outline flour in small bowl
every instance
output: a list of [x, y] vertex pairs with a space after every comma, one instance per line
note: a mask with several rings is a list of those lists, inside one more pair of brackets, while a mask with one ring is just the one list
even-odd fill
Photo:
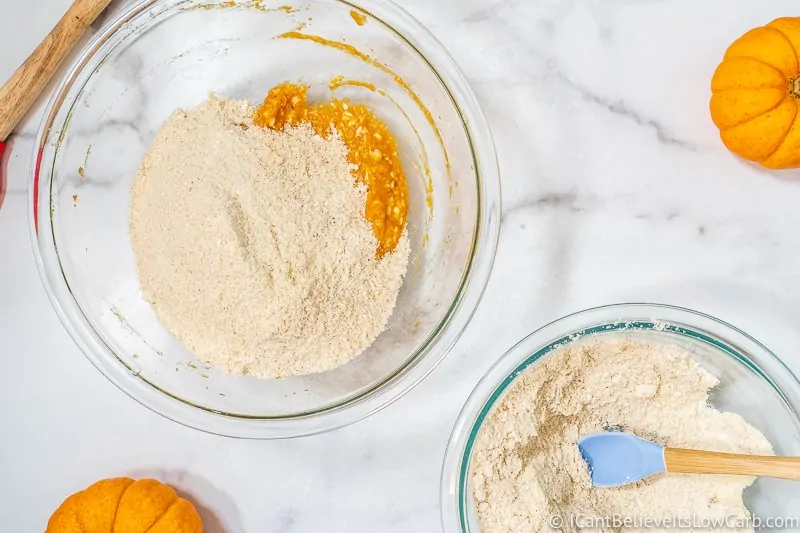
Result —
[[231, 374], [247, 374], [267, 378], [322, 372], [339, 367], [363, 352], [385, 328], [392, 313], [406, 270], [409, 249], [408, 236], [403, 236], [394, 251], [376, 260], [377, 240], [364, 215], [367, 190], [354, 179], [344, 143], [335, 134], [324, 140], [305, 124], [278, 132], [253, 126], [253, 107], [247, 102], [213, 98], [191, 111], [176, 111], [160, 129], [133, 182], [130, 228], [142, 292], [164, 325], [200, 359]]
[[[489, 416], [480, 431], [471, 463], [471, 487], [482, 533], [533, 533], [554, 531], [674, 531], [676, 526], [659, 527], [657, 520], [671, 520], [685, 524], [704, 524], [706, 519], [722, 520], [722, 524], [745, 524], [749, 515], [741, 494], [754, 480], [748, 477], [662, 474], [622, 488], [592, 488], [589, 472], [576, 444], [579, 438], [608, 429], [628, 431], [666, 446], [748, 454], [773, 455], [772, 447], [764, 436], [737, 414], [719, 412], [708, 404], [709, 391], [719, 382], [678, 347], [613, 336], [569, 343], [519, 377]], [[642, 527], [612, 527], [614, 517]], [[752, 527], [733, 530], [720, 527], [714, 531], [753, 531]]]

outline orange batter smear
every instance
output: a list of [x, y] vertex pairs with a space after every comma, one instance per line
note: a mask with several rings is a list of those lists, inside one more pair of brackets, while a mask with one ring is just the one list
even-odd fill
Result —
[[[425, 176], [425, 188], [426, 204], [431, 215], [433, 215], [433, 210], [434, 206], [433, 199], [433, 185], [428, 156], [424, 143], [417, 129], [408, 114], [399, 103], [386, 92], [378, 89], [378, 93], [392, 102], [403, 116], [411, 128], [421, 149], [421, 154], [423, 169]], [[424, 243], [427, 243], [427, 233], [424, 239]], [[443, 151], [444, 148], [442, 144]]]
[[358, 80], [345, 80], [343, 76], [338, 76], [332, 79], [331, 79], [328, 86], [331, 91], [335, 91], [342, 87], [348, 86], [361, 87], [369, 90], [375, 93], [377, 90], [374, 84]]
[[182, 11], [195, 10], [193, 9], [206, 10], [211, 10], [233, 8], [239, 7], [248, 8], [253, 8], [263, 12], [270, 12], [281, 11], [287, 14], [295, 13], [297, 9], [287, 5], [280, 6], [276, 8], [268, 8], [262, 5], [265, 0], [252, 0], [245, 2], [238, 2], [235, 0], [228, 0], [223, 2], [217, 3], [202, 4], [187, 8], [181, 8]]
[[345, 100], [333, 99], [329, 102], [309, 105], [307, 97], [308, 87], [289, 83], [284, 83], [271, 89], [264, 101], [256, 110], [254, 120], [256, 125], [280, 131], [287, 127], [309, 122], [319, 136], [328, 137], [336, 131], [348, 149], [348, 160], [357, 167], [354, 171], [355, 177], [368, 188], [365, 217], [371, 224], [379, 246], [375, 254], [378, 259], [395, 249], [404, 231], [408, 212], [408, 195], [406, 178], [399, 159], [397, 142], [384, 122], [377, 118], [364, 104], [354, 104]]
[[354, 10], [350, 10], [350, 15], [357, 25], [362, 26], [366, 23], [367, 19], [365, 15]]

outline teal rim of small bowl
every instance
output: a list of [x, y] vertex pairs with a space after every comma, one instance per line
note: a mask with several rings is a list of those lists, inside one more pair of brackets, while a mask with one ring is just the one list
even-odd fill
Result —
[[[515, 380], [532, 365], [551, 352], [579, 338], [590, 335], [621, 331], [651, 331], [659, 333], [671, 333], [697, 340], [720, 350], [733, 357], [766, 381], [779, 396], [788, 407], [792, 405], [781, 390], [765, 372], [746, 356], [729, 345], [710, 335], [684, 326], [655, 321], [639, 321], [619, 321], [590, 327], [565, 335], [541, 348], [524, 360], [499, 384], [484, 404], [473, 424], [463, 454], [459, 472], [458, 487], [458, 507], [459, 521], [462, 531], [468, 531], [466, 502], [467, 496], [468, 470], [474, 446], [483, 424], [497, 401]], [[526, 341], [526, 337], [511, 349]]]

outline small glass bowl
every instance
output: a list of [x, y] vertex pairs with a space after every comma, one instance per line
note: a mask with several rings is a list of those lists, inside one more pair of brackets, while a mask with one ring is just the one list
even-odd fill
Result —
[[[689, 353], [699, 364], [718, 378], [720, 383], [711, 393], [711, 404], [719, 410], [738, 413], [765, 435], [772, 444], [777, 455], [800, 456], [800, 383], [790, 369], [763, 345], [742, 331], [713, 317], [678, 307], [649, 304], [621, 304], [590, 309], [564, 317], [532, 333], [506, 352], [477, 385], [460, 413], [448, 443], [441, 479], [441, 508], [444, 533], [480, 533], [480, 527], [477, 521], [469, 480], [473, 448], [483, 423], [520, 375], [544, 359], [554, 350], [578, 338], [584, 341], [591, 336], [623, 335], [653, 342], [678, 346]], [[745, 491], [745, 502], [754, 516], [762, 518], [796, 519], [800, 497], [800, 483], [761, 478]]]
[[[364, 0], [356, 3], [339, 0], [275, 1], [143, 0], [112, 21], [89, 43], [54, 93], [39, 132], [31, 188], [31, 228], [37, 262], [49, 297], [69, 333], [93, 364], [123, 391], [158, 413], [192, 427], [224, 435], [252, 438], [282, 438], [322, 432], [352, 423], [390, 404], [424, 378], [448, 352], [468, 323], [482, 295], [493, 264], [499, 229], [500, 186], [496, 155], [488, 126], [462, 74], [438, 42], [415, 20], [390, 1]], [[347, 365], [329, 373], [262, 381], [250, 376], [230, 376], [202, 364], [164, 328], [140, 292], [129, 232], [130, 186], [141, 159], [160, 125], [178, 108], [192, 108], [211, 93], [260, 103], [270, 88], [284, 81], [308, 83], [311, 99], [348, 98], [368, 104], [395, 132], [409, 183], [409, 236], [412, 248], [408, 271], [388, 328], [366, 352]]]

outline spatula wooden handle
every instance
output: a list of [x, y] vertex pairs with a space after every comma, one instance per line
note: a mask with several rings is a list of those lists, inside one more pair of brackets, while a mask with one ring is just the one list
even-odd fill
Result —
[[0, 89], [0, 141], [6, 140], [21, 118], [28, 110], [64, 59], [88, 27], [110, 3], [112, 0], [75, 0], [65, 15], [45, 39], [4, 85]]
[[674, 473], [716, 474], [743, 475], [758, 477], [767, 477], [794, 480], [800, 481], [800, 458], [743, 455], [673, 448], [664, 448], [664, 458], [667, 472]]

